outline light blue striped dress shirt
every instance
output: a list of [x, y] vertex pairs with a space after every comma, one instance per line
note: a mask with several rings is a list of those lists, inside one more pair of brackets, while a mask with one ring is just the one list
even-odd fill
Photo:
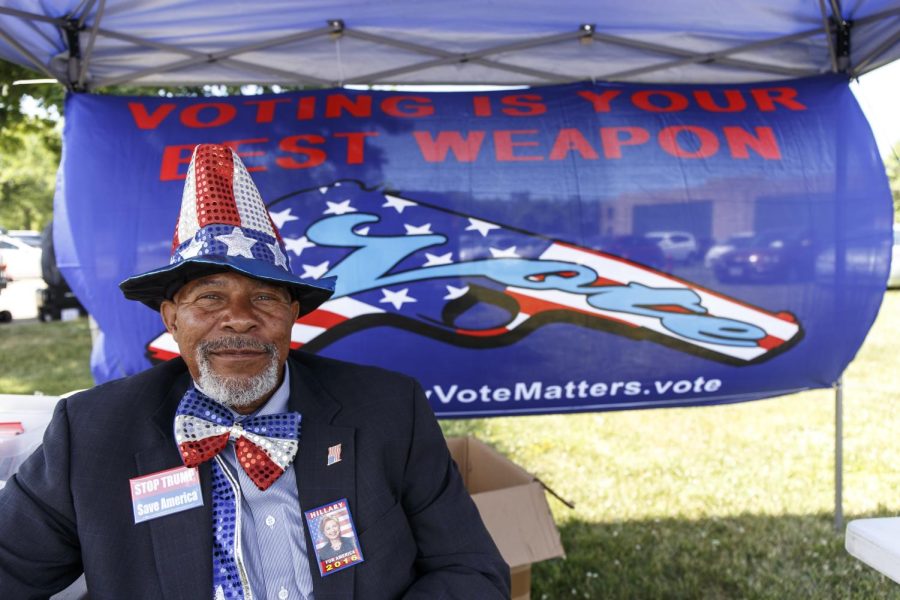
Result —
[[[243, 555], [254, 599], [277, 600], [314, 600], [312, 578], [309, 566], [295, 473], [292, 466], [265, 491], [260, 491], [238, 464], [233, 442], [229, 441], [227, 450], [221, 453], [230, 470], [238, 479], [241, 490], [241, 536]], [[251, 416], [257, 416], [287, 412], [290, 389], [289, 372], [286, 367], [282, 383], [267, 403]], [[237, 422], [252, 415], [241, 415], [232, 411]]]

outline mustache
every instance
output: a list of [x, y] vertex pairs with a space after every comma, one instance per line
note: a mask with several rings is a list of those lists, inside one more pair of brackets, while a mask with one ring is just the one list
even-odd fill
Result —
[[228, 336], [216, 339], [200, 342], [197, 347], [196, 352], [202, 357], [207, 358], [210, 353], [227, 350], [249, 350], [267, 353], [272, 356], [276, 356], [277, 350], [276, 345], [271, 343], [264, 343], [254, 339], [238, 336]]

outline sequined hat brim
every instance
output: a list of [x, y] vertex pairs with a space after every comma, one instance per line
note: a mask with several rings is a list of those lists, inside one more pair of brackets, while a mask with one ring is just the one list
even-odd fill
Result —
[[313, 282], [304, 281], [276, 266], [259, 260], [236, 256], [206, 255], [191, 258], [126, 279], [119, 286], [127, 299], [136, 300], [155, 310], [159, 310], [163, 300], [170, 299], [187, 282], [216, 273], [233, 272], [253, 278], [285, 286], [300, 303], [300, 316], [309, 313], [331, 297], [334, 291], [336, 277], [324, 277]]

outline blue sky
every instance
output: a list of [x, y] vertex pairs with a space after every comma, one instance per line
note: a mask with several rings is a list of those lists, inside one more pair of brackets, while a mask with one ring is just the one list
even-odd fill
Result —
[[854, 92], [873, 129], [882, 157], [886, 156], [890, 153], [892, 145], [900, 141], [900, 59], [862, 76], [858, 82], [850, 85]]

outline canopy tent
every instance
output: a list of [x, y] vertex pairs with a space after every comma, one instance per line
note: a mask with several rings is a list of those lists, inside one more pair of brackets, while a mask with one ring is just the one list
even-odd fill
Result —
[[[625, 2], [597, 0], [438, 2], [434, 0], [262, 0], [253, 3], [229, 0], [0, 0], [0, 58], [21, 64], [63, 83], [71, 91], [93, 91], [114, 85], [147, 86], [238, 84], [327, 87], [355, 84], [455, 84], [542, 85], [586, 81], [650, 83], [742, 83], [801, 78], [833, 72], [853, 78], [900, 58], [900, 0], [752, 0], [737, 3], [703, 0]], [[838, 394], [836, 421], [836, 521], [841, 521], [841, 402]], [[851, 156], [872, 156], [847, 149], [844, 138], [835, 133], [834, 147]], [[851, 256], [834, 252], [833, 269], [844, 270]], [[885, 202], [882, 221], [889, 219]]]
[[434, 0], [351, 1], [273, 0], [252, 3], [214, 0], [44, 0], [38, 9], [32, 0], [1, 0], [0, 5], [0, 58], [25, 65], [82, 92], [114, 85], [268, 84], [329, 87], [350, 84], [550, 84], [586, 80], [649, 82], [742, 82], [803, 77], [834, 71], [858, 76], [900, 57], [900, 3], [896, 0], [758, 0], [737, 3], [702, 0], [629, 2], [565, 0], [549, 3], [532, 0], [445, 3]]

